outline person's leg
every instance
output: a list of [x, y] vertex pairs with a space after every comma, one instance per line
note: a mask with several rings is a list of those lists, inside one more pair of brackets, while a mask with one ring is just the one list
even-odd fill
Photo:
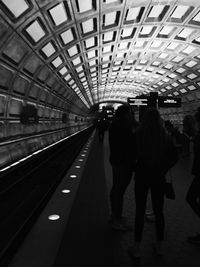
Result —
[[156, 235], [156, 237], [157, 241], [163, 241], [164, 237], [164, 229], [165, 225], [164, 218], [163, 210], [164, 206], [164, 179], [162, 182], [162, 180], [157, 183], [155, 183], [151, 185], [151, 189], [152, 205], [155, 216]]
[[153, 212], [152, 207], [152, 203], [151, 198], [149, 192], [147, 196], [146, 213], [145, 211], [145, 213], [146, 215], [154, 213]]
[[100, 130], [98, 130], [98, 134], [99, 144], [101, 141], [101, 134]]
[[163, 247], [164, 233], [165, 224], [163, 211], [164, 205], [164, 181], [158, 183], [154, 183], [156, 184], [151, 185], [151, 188], [152, 204], [155, 216], [156, 236], [156, 241], [155, 248], [157, 255], [163, 255], [164, 253]]
[[101, 137], [101, 141], [103, 144], [104, 140], [104, 133], [106, 132], [102, 131]]
[[102, 143], [103, 142], [102, 139], [102, 131], [100, 129], [99, 136], [99, 142]]
[[112, 188], [110, 192], [110, 196], [111, 210], [111, 214], [112, 218], [121, 218], [122, 206], [119, 200], [119, 196], [118, 198], [120, 187], [121, 171], [119, 166], [115, 165], [112, 166], [113, 183]]
[[[186, 200], [191, 207], [193, 211], [197, 214], [198, 217], [200, 217], [200, 177], [195, 177], [192, 182], [190, 186], [186, 196]], [[196, 244], [200, 244], [200, 235], [198, 232], [197, 234], [190, 236], [187, 237], [187, 240], [192, 243]]]
[[195, 177], [192, 182], [190, 186], [186, 196], [186, 200], [195, 213], [200, 217], [200, 177]]
[[155, 220], [155, 218], [152, 206], [152, 202], [150, 194], [148, 192], [147, 201], [146, 209], [145, 213], [145, 217], [148, 222], [154, 222]]
[[142, 177], [138, 177], [136, 173], [135, 178], [135, 192], [136, 212], [135, 219], [134, 238], [134, 245], [128, 249], [130, 250], [128, 251], [131, 257], [136, 258], [140, 258], [140, 244], [142, 240], [142, 236], [144, 225], [144, 216], [146, 207], [146, 203], [149, 186], [147, 185], [143, 182], [141, 180]]
[[122, 217], [123, 203], [124, 194], [131, 180], [132, 176], [132, 169], [128, 166], [124, 165], [121, 165], [117, 166], [112, 166], [113, 176], [113, 185], [111, 190], [110, 197], [112, 212], [112, 216], [118, 219], [121, 219]]
[[140, 182], [140, 177], [136, 177], [135, 188], [135, 196], [136, 208], [135, 223], [134, 236], [135, 242], [140, 243], [142, 239], [142, 235], [144, 226], [144, 217], [145, 213], [147, 196], [148, 192], [149, 186], [144, 183], [141, 180]]
[[126, 166], [113, 166], [113, 186], [110, 193], [111, 211], [112, 209], [111, 219], [110, 221], [112, 229], [126, 231], [132, 230], [132, 228], [127, 222], [126, 218], [122, 217], [123, 205], [123, 197], [126, 189], [130, 181], [132, 176], [132, 172], [128, 171], [127, 173], [127, 169]]
[[121, 166], [121, 184], [119, 192], [119, 198], [122, 203], [122, 208], [123, 206], [123, 201], [125, 192], [131, 181], [133, 173], [133, 170], [131, 165], [126, 164]]

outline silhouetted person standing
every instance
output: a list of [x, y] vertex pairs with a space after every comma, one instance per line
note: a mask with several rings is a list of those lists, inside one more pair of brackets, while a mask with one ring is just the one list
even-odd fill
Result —
[[116, 113], [112, 123], [109, 129], [110, 160], [112, 166], [113, 180], [113, 185], [110, 193], [111, 211], [111, 225], [113, 229], [120, 230], [129, 230], [130, 228], [122, 215], [123, 205], [123, 197], [126, 190], [131, 180], [133, 172], [134, 162], [134, 152], [133, 143], [132, 120], [132, 116], [130, 108], [128, 105], [121, 105], [116, 111]]
[[106, 123], [105, 118], [104, 120], [103, 118], [99, 120], [97, 124], [98, 134], [100, 144], [101, 143], [103, 143], [104, 139], [104, 135], [106, 128]]
[[139, 127], [135, 134], [136, 145], [137, 147], [137, 162], [135, 170], [135, 192], [136, 210], [134, 236], [135, 242], [133, 247], [129, 251], [131, 256], [139, 258], [140, 256], [140, 242], [141, 244], [144, 225], [144, 218], [146, 206], [148, 192], [150, 189], [153, 211], [155, 216], [156, 236], [156, 241], [155, 248], [158, 255], [163, 253], [162, 243], [164, 239], [164, 216], [163, 211], [164, 203], [165, 175], [170, 168], [177, 162], [177, 155], [175, 147], [169, 135], [168, 136], [162, 122], [158, 111], [154, 108], [146, 110]]
[[182, 137], [183, 151], [183, 156], [186, 157], [190, 155], [190, 142], [193, 138], [195, 134], [195, 121], [192, 115], [186, 115], [183, 120], [183, 133]]
[[[198, 131], [197, 134], [194, 139], [194, 144], [193, 148], [194, 152], [194, 157], [192, 169], [192, 173], [194, 176], [194, 178], [191, 184], [187, 193], [186, 199], [189, 204], [195, 213], [200, 217], [200, 107], [195, 115], [195, 118], [197, 123], [197, 127]], [[200, 234], [196, 234], [198, 235], [190, 236], [188, 237], [188, 241], [192, 243], [196, 243], [200, 244]]]

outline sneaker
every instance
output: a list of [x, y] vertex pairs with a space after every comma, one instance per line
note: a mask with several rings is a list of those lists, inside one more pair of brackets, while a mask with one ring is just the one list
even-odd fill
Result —
[[141, 255], [140, 246], [138, 245], [134, 245], [134, 246], [129, 248], [128, 250], [128, 254], [129, 254], [131, 258], [136, 259], [140, 259]]
[[187, 241], [191, 243], [198, 244], [200, 244], [200, 235], [198, 232], [196, 235], [187, 237]]
[[129, 225], [126, 220], [122, 219], [114, 219], [110, 221], [110, 225], [112, 229], [122, 231], [132, 231], [133, 228], [131, 228], [133, 227]]

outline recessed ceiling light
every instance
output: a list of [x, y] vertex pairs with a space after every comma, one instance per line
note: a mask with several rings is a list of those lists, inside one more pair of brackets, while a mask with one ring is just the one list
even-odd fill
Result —
[[63, 23], [68, 20], [67, 14], [65, 8], [64, 4], [62, 3], [59, 4], [49, 10], [51, 16], [56, 26], [57, 26]]
[[163, 5], [157, 5], [153, 6], [148, 16], [150, 18], [158, 18], [162, 12], [165, 6]]
[[180, 19], [182, 18], [189, 8], [189, 6], [185, 6], [181, 5], [179, 6], [177, 6], [173, 13], [172, 12], [171, 18], [175, 18]]
[[1, 0], [16, 18], [17, 18], [25, 12], [29, 7], [29, 6], [26, 0], [16, 0], [18, 1], [10, 0]]
[[132, 20], [136, 20], [139, 14], [141, 8], [140, 7], [136, 7], [134, 8], [130, 8], [128, 11], [126, 19], [128, 21]]
[[79, 11], [80, 13], [88, 11], [92, 9], [93, 8], [92, 4], [92, 0], [83, 0], [85, 1], [81, 0], [78, 0], [78, 4], [77, 2], [79, 9]]
[[37, 42], [42, 38], [45, 36], [45, 32], [38, 21], [36, 19], [33, 23], [26, 28], [26, 31], [35, 42]]
[[54, 54], [56, 50], [55, 49], [51, 42], [50, 42], [47, 44], [41, 49], [46, 56], [49, 57], [53, 54]]
[[74, 37], [71, 29], [68, 30], [60, 34], [61, 37], [64, 44], [67, 44], [73, 41], [74, 39]]
[[117, 12], [116, 11], [109, 13], [105, 14], [105, 26], [107, 26], [111, 25], [115, 23], [116, 17]]

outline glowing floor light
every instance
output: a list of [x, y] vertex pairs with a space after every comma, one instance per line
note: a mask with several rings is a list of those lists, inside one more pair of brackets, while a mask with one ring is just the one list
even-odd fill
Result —
[[70, 193], [71, 191], [68, 189], [63, 189], [62, 192], [66, 194]]
[[56, 214], [55, 214], [48, 216], [48, 219], [51, 220], [56, 220], [60, 219], [60, 216]]
[[70, 175], [70, 178], [77, 178], [77, 175]]

